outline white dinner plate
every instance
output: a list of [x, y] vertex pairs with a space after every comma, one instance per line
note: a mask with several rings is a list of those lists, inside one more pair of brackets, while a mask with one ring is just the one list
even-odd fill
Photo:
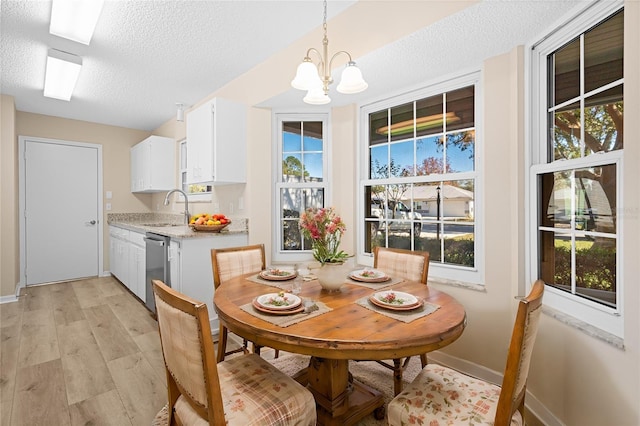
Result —
[[384, 272], [376, 269], [360, 269], [362, 270], [357, 270], [350, 273], [349, 277], [357, 281], [368, 282], [384, 282], [390, 279]]
[[[260, 306], [270, 310], [276, 310], [278, 311], [294, 309], [302, 303], [301, 298], [293, 294], [280, 292], [281, 293], [270, 293], [259, 296], [256, 301]], [[281, 296], [280, 294], [284, 294]]]
[[414, 296], [408, 293], [392, 290], [386, 290], [384, 291], [376, 292], [370, 298], [372, 302], [379, 306], [387, 307], [393, 309], [408, 309], [420, 306], [421, 300]]
[[267, 280], [276, 281], [280, 281], [289, 280], [294, 278], [298, 275], [297, 272], [283, 269], [269, 268], [271, 269], [266, 269], [260, 272], [259, 276]]

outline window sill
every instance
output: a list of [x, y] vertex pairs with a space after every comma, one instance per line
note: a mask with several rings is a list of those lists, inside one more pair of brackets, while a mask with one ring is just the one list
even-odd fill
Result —
[[190, 198], [189, 203], [190, 204], [209, 203], [211, 203], [212, 200], [210, 198], [208, 199], [199, 198], [197, 199], [191, 200]]
[[455, 280], [443, 278], [435, 277], [434, 278], [430, 277], [428, 280], [429, 283], [435, 283], [433, 284], [443, 285], [467, 289], [480, 292], [486, 292], [486, 289], [484, 285]]
[[[188, 194], [189, 203], [208, 203], [212, 201], [212, 195], [209, 193], [205, 194]], [[177, 205], [179, 203], [185, 204], [184, 203], [184, 199], [181, 197], [180, 199], [175, 201]]]
[[577, 329], [586, 334], [602, 341], [621, 350], [625, 350], [624, 341], [623, 339], [619, 337], [607, 332], [558, 310], [547, 306], [543, 306], [543, 313], [573, 328]]

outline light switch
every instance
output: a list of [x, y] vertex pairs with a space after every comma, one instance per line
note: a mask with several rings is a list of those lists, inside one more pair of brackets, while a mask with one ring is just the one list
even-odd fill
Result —
[[112, 199], [112, 191], [106, 191], [106, 199]]

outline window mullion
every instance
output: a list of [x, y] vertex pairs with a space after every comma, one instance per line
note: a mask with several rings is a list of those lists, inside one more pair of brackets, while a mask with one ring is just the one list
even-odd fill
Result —
[[576, 186], [575, 169], [571, 173], [571, 201], [570, 206], [571, 210], [570, 231], [570, 242], [571, 264], [571, 278], [570, 282], [571, 290], [571, 294], [576, 294], [576, 241], [575, 237], [576, 223], [576, 199], [577, 195], [576, 190]]
[[585, 37], [583, 32], [580, 37], [580, 77], [579, 82], [580, 86], [579, 90], [580, 96], [580, 136], [581, 140], [580, 147], [580, 158], [585, 156], [585, 120], [585, 99], [584, 95], [585, 87], [585, 76], [584, 61], [585, 63], [584, 41]]
[[448, 132], [447, 125], [446, 115], [447, 111], [447, 96], [446, 91], [443, 95], [443, 112], [442, 110], [443, 118], [443, 142], [442, 140], [443, 146], [443, 160], [444, 168], [443, 173], [447, 170], [448, 163], [447, 150], [447, 130]]

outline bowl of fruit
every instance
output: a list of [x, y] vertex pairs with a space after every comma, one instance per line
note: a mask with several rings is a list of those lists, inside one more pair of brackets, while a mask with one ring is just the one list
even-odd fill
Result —
[[189, 225], [194, 231], [207, 232], [220, 232], [230, 224], [231, 220], [227, 218], [224, 214], [215, 214], [211, 215], [207, 213], [201, 213], [192, 216], [189, 221]]

